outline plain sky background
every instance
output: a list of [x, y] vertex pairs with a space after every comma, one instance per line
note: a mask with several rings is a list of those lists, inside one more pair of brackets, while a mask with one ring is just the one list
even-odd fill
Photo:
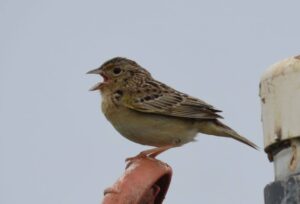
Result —
[[[268, 66], [287, 57], [300, 54], [300, 1], [280, 1], [262, 0], [242, 1], [237, 0], [217, 1], [140, 1], [95, 1], [54, 0], [50, 1], [26, 0], [0, 0], [0, 7], [0, 175], [0, 204], [97, 204], [103, 199], [103, 190], [113, 184], [124, 171], [126, 157], [133, 156], [149, 147], [130, 142], [118, 134], [104, 117], [100, 110], [100, 95], [96, 92], [88, 92], [89, 88], [101, 79], [97, 76], [85, 75], [87, 71], [97, 67], [105, 61], [116, 56], [124, 56], [135, 60], [150, 71], [155, 78], [179, 90], [207, 101], [223, 111], [226, 123], [263, 148], [263, 139], [260, 118], [259, 79]], [[198, 142], [188, 144], [183, 147], [167, 151], [158, 157], [173, 167], [174, 175], [165, 204], [194, 203], [259, 204], [263, 203], [263, 190], [265, 185], [273, 180], [273, 168], [263, 151], [256, 151], [242, 144], [230, 139], [198, 135]]]

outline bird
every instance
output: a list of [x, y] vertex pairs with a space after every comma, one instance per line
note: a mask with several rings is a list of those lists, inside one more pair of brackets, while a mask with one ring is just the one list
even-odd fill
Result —
[[99, 82], [90, 89], [90, 91], [100, 91], [102, 98], [102, 111], [107, 119], [120, 134], [131, 141], [144, 145], [153, 146], [154, 148], [140, 152], [137, 156], [128, 159], [128, 160], [140, 157], [150, 157], [154, 158], [161, 153], [173, 147], [178, 147], [190, 142], [195, 141], [195, 137], [199, 133], [210, 135], [232, 138], [253, 148], [258, 150], [258, 146], [229, 127], [219, 120], [224, 118], [220, 114], [221, 110], [216, 109], [211, 105], [202, 100], [184, 93], [176, 90], [165, 84], [153, 78], [149, 71], [148, 71], [136, 62], [130, 59], [122, 57], [115, 57], [102, 64], [99, 68], [91, 70], [86, 74], [97, 74], [103, 76], [103, 82]]

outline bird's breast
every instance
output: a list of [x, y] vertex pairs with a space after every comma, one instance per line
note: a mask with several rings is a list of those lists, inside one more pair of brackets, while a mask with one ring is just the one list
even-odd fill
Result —
[[173, 144], [177, 144], [180, 145], [192, 141], [196, 134], [197, 134], [197, 130], [193, 122], [194, 121], [173, 117], [171, 117], [155, 114], [141, 112], [130, 109], [121, 105], [117, 105], [112, 102], [112, 100], [104, 99], [102, 102], [102, 110], [106, 117], [120, 134], [132, 141], [141, 144], [153, 146], [161, 146]]

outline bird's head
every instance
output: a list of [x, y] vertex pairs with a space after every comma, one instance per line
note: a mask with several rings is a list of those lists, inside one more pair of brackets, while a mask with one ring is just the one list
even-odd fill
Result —
[[150, 73], [143, 68], [134, 61], [125, 58], [117, 57], [107, 61], [98, 68], [87, 72], [87, 74], [98, 74], [102, 76], [104, 80], [103, 81], [98, 83], [89, 90], [91, 91], [98, 90], [103, 91], [106, 89], [110, 90], [119, 89], [123, 87], [126, 87], [129, 83], [134, 82], [138, 82], [139, 77], [140, 78], [147, 77], [151, 77]]

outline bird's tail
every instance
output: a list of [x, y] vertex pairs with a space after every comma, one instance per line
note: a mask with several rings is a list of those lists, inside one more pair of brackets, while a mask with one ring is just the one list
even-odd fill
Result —
[[199, 125], [199, 131], [206, 134], [213, 135], [217, 136], [228, 137], [232, 138], [249, 146], [255, 149], [259, 149], [257, 145], [256, 145], [252, 142], [244, 137], [240, 135], [235, 131], [229, 127], [217, 120], [213, 120], [215, 121], [210, 121], [200, 122]]

